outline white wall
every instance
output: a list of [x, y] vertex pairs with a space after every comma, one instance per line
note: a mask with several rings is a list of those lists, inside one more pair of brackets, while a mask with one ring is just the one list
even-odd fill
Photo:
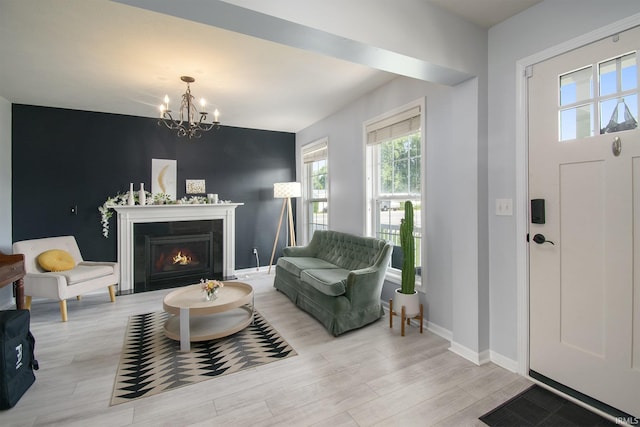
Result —
[[[224, 0], [230, 3], [383, 49], [408, 55], [438, 66], [461, 71], [475, 77], [454, 87], [448, 87], [400, 77], [297, 134], [297, 147], [323, 137], [329, 137], [330, 198], [329, 221], [331, 229], [362, 234], [365, 230], [364, 146], [362, 139], [362, 122], [422, 97], [427, 97], [427, 202], [423, 222], [426, 226], [427, 262], [423, 264], [427, 278], [423, 296], [430, 325], [453, 338], [458, 350], [475, 360], [478, 353], [488, 349], [489, 337], [487, 210], [488, 196], [487, 169], [487, 31], [421, 0], [405, 0], [401, 2], [364, 0], [309, 2], [300, 3], [294, 0], [275, 0], [268, 2], [256, 0]], [[454, 292], [463, 300], [455, 302]]]
[[[6, 254], [12, 253], [11, 249], [12, 241], [12, 225], [11, 212], [12, 208], [11, 197], [11, 113], [11, 103], [5, 99], [0, 97], [0, 250]], [[0, 290], [0, 308], [4, 308], [13, 302], [11, 286], [6, 286]]]
[[[455, 342], [459, 339], [464, 346], [477, 351], [479, 345], [478, 330], [482, 327], [478, 324], [477, 285], [477, 246], [473, 244], [477, 231], [476, 154], [476, 112], [477, 84], [475, 80], [454, 88], [399, 77], [325, 119], [297, 133], [296, 144], [298, 152], [301, 146], [323, 137], [329, 137], [329, 224], [331, 229], [358, 234], [365, 233], [365, 147], [363, 139], [363, 122], [423, 97], [426, 101], [426, 202], [422, 211], [427, 248], [425, 270], [427, 283], [420, 291], [430, 324], [441, 332], [452, 335]], [[459, 293], [464, 303], [453, 303], [454, 292]], [[391, 292], [386, 288], [383, 296]], [[459, 119], [469, 126], [461, 125]]]
[[488, 81], [489, 85], [488, 170], [489, 198], [488, 210], [489, 214], [490, 322], [490, 347], [493, 352], [512, 361], [517, 360], [517, 297], [516, 244], [523, 241], [525, 235], [516, 235], [516, 217], [526, 215], [526, 206], [514, 206], [514, 217], [494, 215], [495, 198], [516, 198], [516, 115], [519, 111], [516, 102], [516, 61], [555, 46], [626, 17], [640, 12], [640, 2], [636, 0], [617, 0], [613, 1], [595, 0], [547, 0], [489, 29]]

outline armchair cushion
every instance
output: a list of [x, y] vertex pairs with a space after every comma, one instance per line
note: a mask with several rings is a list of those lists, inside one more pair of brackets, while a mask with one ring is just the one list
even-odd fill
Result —
[[42, 252], [37, 258], [38, 263], [42, 269], [46, 271], [57, 272], [69, 270], [73, 269], [76, 264], [74, 258], [66, 251], [59, 249], [53, 249]]
[[84, 282], [102, 277], [109, 276], [114, 274], [114, 270], [113, 266], [103, 265], [87, 265], [82, 263], [70, 270], [56, 272], [55, 275], [60, 275], [66, 278], [67, 285], [72, 285], [77, 283]]

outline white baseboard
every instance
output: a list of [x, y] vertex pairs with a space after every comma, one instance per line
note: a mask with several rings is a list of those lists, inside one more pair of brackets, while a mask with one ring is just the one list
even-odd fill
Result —
[[[452, 332], [432, 322], [428, 322], [425, 318], [423, 321], [423, 327], [433, 333], [437, 335], [450, 342], [452, 338]], [[389, 301], [381, 301], [381, 303], [386, 312], [389, 313]], [[410, 323], [416, 326], [419, 326], [416, 320], [412, 319]]]
[[490, 351], [486, 350], [481, 352], [477, 352], [470, 349], [456, 342], [452, 341], [449, 350], [458, 355], [468, 360], [477, 365], [482, 365], [490, 362]]
[[441, 337], [450, 342], [451, 342], [452, 338], [452, 333], [451, 331], [440, 326], [432, 322], [425, 321], [426, 325], [425, 324], [426, 329]]
[[[268, 272], [269, 267], [267, 266], [262, 266], [257, 269], [255, 267], [251, 268], [247, 268], [243, 269], [235, 270], [235, 275], [239, 277], [241, 276], [245, 276], [258, 273], [264, 273]], [[275, 277], [275, 266], [272, 266], [272, 272]]]
[[490, 350], [490, 358], [491, 362], [501, 367], [514, 373], [518, 373], [518, 361], [506, 357], [500, 354]]
[[508, 358], [491, 350], [485, 350], [481, 352], [476, 352], [456, 342], [452, 342], [449, 350], [468, 360], [477, 365], [482, 365], [491, 362], [511, 372], [517, 373], [518, 365], [517, 361]]

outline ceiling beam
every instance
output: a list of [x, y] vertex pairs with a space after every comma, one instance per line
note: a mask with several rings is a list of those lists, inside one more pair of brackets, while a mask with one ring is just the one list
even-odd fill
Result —
[[216, 27], [292, 47], [366, 66], [379, 70], [417, 79], [450, 86], [456, 85], [472, 77], [469, 73], [431, 63], [424, 60], [360, 42], [306, 26], [217, 0], [192, 0], [188, 2], [189, 7], [185, 7], [185, 2], [162, 2], [155, 0], [113, 0], [120, 3]]

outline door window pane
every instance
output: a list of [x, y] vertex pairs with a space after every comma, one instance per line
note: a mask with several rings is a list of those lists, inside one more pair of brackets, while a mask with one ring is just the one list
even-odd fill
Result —
[[592, 125], [593, 121], [593, 105], [590, 104], [580, 106], [566, 109], [560, 111], [560, 133], [559, 137], [560, 141], [564, 141], [591, 136], [594, 134]]
[[600, 99], [599, 103], [600, 125], [600, 134], [610, 133], [633, 129], [637, 127], [638, 108], [637, 83], [637, 73], [636, 52], [603, 62], [599, 64], [599, 79]]
[[[564, 74], [559, 77], [559, 92], [560, 102], [558, 120], [560, 142], [590, 137], [596, 134], [596, 122], [599, 126], [597, 133], [602, 134], [633, 129], [637, 128], [638, 108], [638, 81], [637, 52], [633, 52]], [[597, 69], [597, 85], [598, 93], [594, 94], [593, 79], [593, 72]]]
[[602, 134], [634, 129], [637, 127], [638, 109], [638, 96], [635, 94], [620, 98], [613, 98], [600, 102], [600, 133]]
[[592, 83], [593, 77], [592, 67], [591, 66], [560, 76], [560, 105], [563, 106], [586, 100], [593, 98], [593, 87]]
[[599, 65], [600, 96], [605, 96], [637, 88], [637, 73], [636, 54], [632, 53], [627, 55], [604, 62]]

